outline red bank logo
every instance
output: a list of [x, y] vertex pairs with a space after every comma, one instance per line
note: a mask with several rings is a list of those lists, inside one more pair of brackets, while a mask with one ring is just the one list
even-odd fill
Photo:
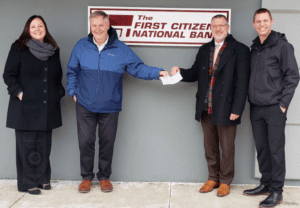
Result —
[[154, 8], [131, 8], [109, 7], [89, 7], [88, 10], [89, 14], [96, 10], [101, 10], [106, 12], [109, 16], [111, 26], [115, 28], [120, 39], [125, 43], [129, 45], [145, 45], [168, 46], [199, 46], [210, 41], [212, 39], [211, 28], [211, 18], [218, 14], [224, 14], [229, 20], [230, 25], [230, 16], [231, 12], [230, 9], [217, 10], [209, 9], [176, 9]]
[[[123, 37], [122, 36], [123, 29], [122, 26], [132, 26], [133, 18], [135, 16], [131, 15], [109, 15], [110, 24], [117, 30], [119, 37]], [[130, 35], [130, 30], [131, 29], [127, 28], [126, 33], [126, 37], [129, 37]]]

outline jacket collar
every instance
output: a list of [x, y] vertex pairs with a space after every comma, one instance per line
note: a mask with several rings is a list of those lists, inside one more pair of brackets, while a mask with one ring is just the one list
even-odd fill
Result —
[[[237, 44], [237, 41], [233, 38], [234, 37], [230, 34], [229, 33], [225, 39], [225, 43], [226, 41], [227, 43], [226, 49], [227, 48], [235, 49]], [[215, 41], [213, 38], [211, 41], [201, 47], [203, 47], [203, 49], [210, 50], [211, 45], [212, 46], [215, 46]]]
[[230, 34], [226, 37], [225, 42], [227, 42], [227, 45], [221, 57], [218, 68], [216, 73], [216, 77], [220, 71], [224, 69], [224, 67], [232, 55], [234, 55], [237, 45], [237, 41], [235, 40], [231, 34]]
[[[236, 49], [237, 45], [238, 42], [235, 39], [231, 34], [227, 34], [229, 35], [225, 38], [225, 42], [227, 42], [227, 45], [224, 51], [220, 60], [219, 64], [216, 74], [216, 77], [218, 74], [224, 67], [230, 58], [234, 53]], [[215, 46], [214, 40], [213, 38], [210, 42], [202, 46], [205, 51], [204, 52], [206, 62], [206, 66], [209, 66], [210, 47], [213, 46]]]
[[263, 43], [262, 45], [259, 38], [259, 36], [257, 36], [252, 42], [254, 43], [250, 46], [252, 49], [256, 49], [256, 50], [260, 48], [262, 49], [268, 47], [270, 47], [276, 45], [276, 40], [274, 38], [275, 32], [272, 30], [268, 37], [266, 39]]

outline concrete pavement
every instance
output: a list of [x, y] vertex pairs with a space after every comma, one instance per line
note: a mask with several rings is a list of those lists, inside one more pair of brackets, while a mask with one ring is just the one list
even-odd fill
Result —
[[[78, 187], [81, 181], [51, 181], [52, 190], [42, 190], [42, 195], [32, 195], [27, 193], [17, 192], [17, 180], [0, 180], [0, 208], [38, 208], [43, 207], [52, 208], [258, 208], [259, 202], [263, 200], [267, 196], [261, 196], [251, 197], [242, 195], [243, 190], [255, 187], [255, 185], [232, 185], [230, 194], [225, 197], [217, 197], [217, 188], [209, 193], [199, 193], [199, 189], [204, 184], [200, 183], [185, 183], [163, 182], [112, 182], [114, 187], [113, 192], [107, 193], [102, 193], [98, 182], [94, 181], [90, 192], [83, 194], [78, 192]], [[300, 208], [300, 187], [284, 187], [283, 203], [275, 208]]]

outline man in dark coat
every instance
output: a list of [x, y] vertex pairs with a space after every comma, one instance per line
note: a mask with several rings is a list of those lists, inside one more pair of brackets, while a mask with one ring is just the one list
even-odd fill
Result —
[[[180, 69], [177, 67], [173, 67], [171, 73], [173, 75], [180, 71], [184, 82], [191, 82], [198, 81], [198, 91], [196, 95], [196, 120], [200, 121], [203, 128], [205, 155], [207, 161], [209, 174], [208, 180], [200, 190], [201, 193], [211, 192], [214, 188], [219, 187], [217, 194], [219, 196], [225, 196], [229, 194], [230, 190], [230, 185], [234, 176], [234, 157], [235, 147], [234, 143], [235, 139], [237, 124], [241, 124], [241, 116], [244, 109], [247, 95], [248, 85], [250, 70], [250, 55], [249, 48], [243, 44], [235, 40], [232, 35], [228, 34], [229, 28], [228, 22], [226, 17], [222, 15], [217, 15], [212, 18], [212, 32], [214, 39], [200, 48], [193, 66], [189, 69]], [[220, 160], [219, 149], [219, 142], [222, 149], [222, 160]]]
[[258, 34], [251, 47], [251, 73], [249, 85], [250, 116], [257, 154], [259, 169], [262, 175], [259, 186], [253, 189], [245, 190], [243, 194], [250, 195], [258, 195], [271, 193], [265, 200], [260, 203], [260, 207], [273, 207], [282, 202], [282, 195], [285, 176], [285, 153], [284, 149], [285, 143], [285, 135], [286, 113], [299, 81], [299, 73], [293, 47], [287, 40], [284, 34], [270, 30], [274, 21], [269, 10], [262, 8], [255, 12], [253, 20], [253, 25]]

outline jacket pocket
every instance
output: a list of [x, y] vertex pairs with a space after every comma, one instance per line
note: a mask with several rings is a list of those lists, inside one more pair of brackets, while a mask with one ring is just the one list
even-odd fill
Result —
[[51, 84], [50, 86], [50, 83], [48, 89], [43, 89], [44, 96], [47, 96], [48, 97], [48, 101], [59, 102], [61, 98], [58, 88], [55, 85]]
[[274, 110], [275, 113], [284, 114], [288, 111], [283, 112], [281, 109], [280, 104], [275, 104], [277, 105], [272, 106]]
[[[27, 94], [26, 92], [25, 94], [23, 90], [23, 93], [21, 102], [24, 101], [28, 101]], [[18, 96], [17, 99], [19, 100]]]

